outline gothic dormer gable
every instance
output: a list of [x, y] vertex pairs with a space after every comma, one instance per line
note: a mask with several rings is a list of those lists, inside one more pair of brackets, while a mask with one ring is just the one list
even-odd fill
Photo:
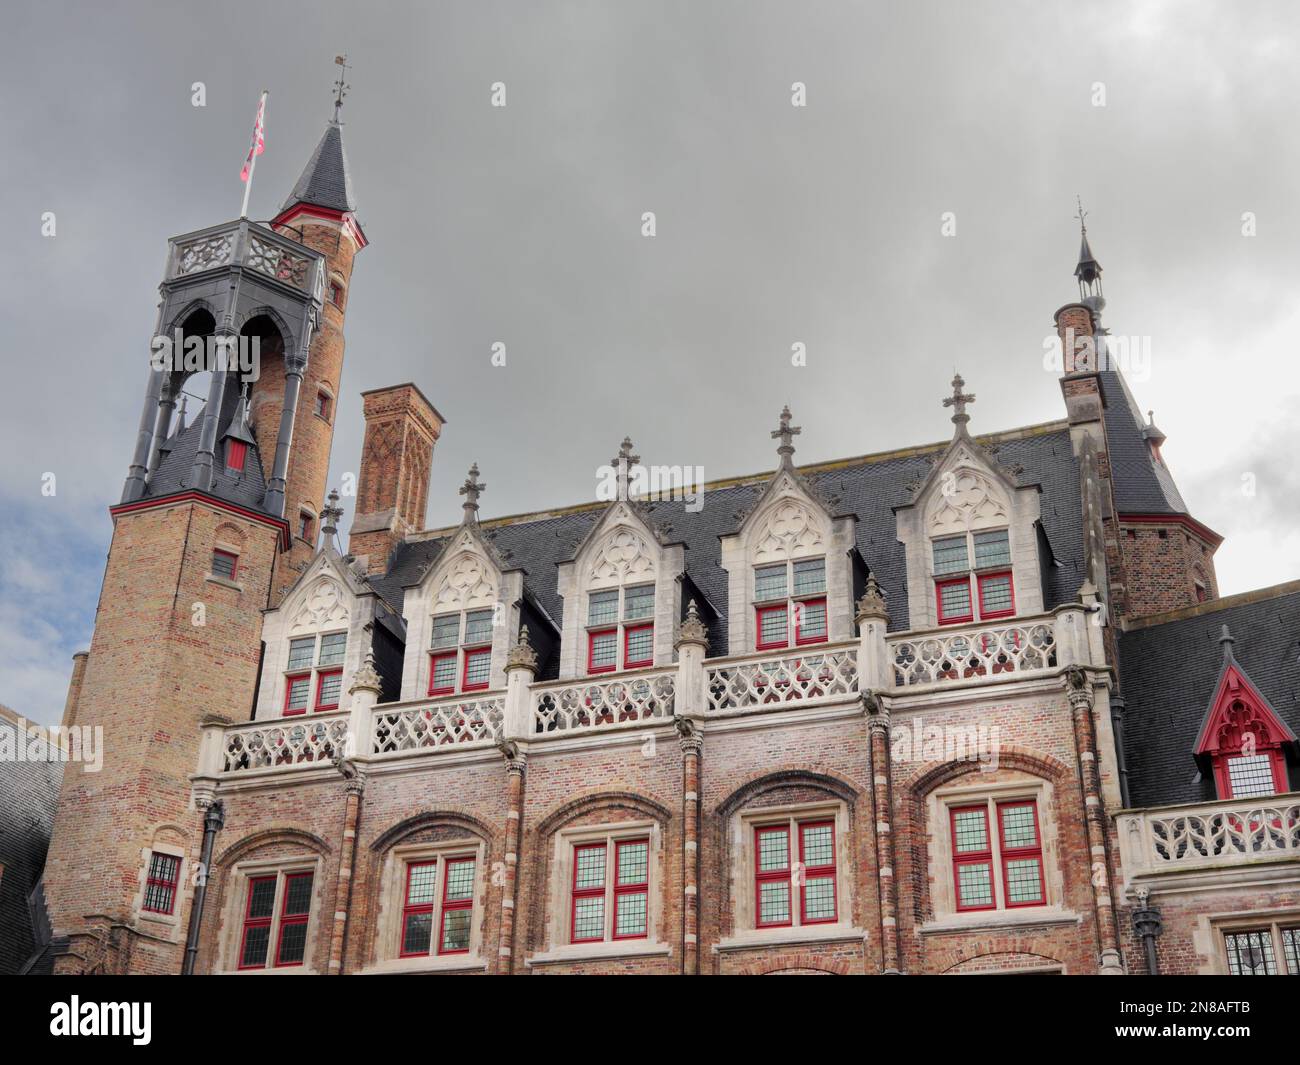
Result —
[[[501, 579], [501, 571], [494, 552], [480, 534], [477, 526], [462, 526], [450, 539], [431, 566], [427, 569], [416, 586], [415, 598], [427, 602], [435, 612], [490, 607], [497, 602]], [[407, 602], [413, 598], [408, 592]]]
[[954, 441], [917, 492], [912, 505], [921, 505], [926, 531], [933, 536], [1007, 525], [1010, 519], [1010, 495], [1017, 489], [1015, 483], [969, 436]]
[[629, 581], [653, 581], [658, 569], [658, 562], [662, 547], [660, 536], [641, 511], [628, 501], [616, 501], [610, 505], [579, 546], [575, 556], [575, 563], [582, 574], [585, 586], [591, 588], [619, 585]]

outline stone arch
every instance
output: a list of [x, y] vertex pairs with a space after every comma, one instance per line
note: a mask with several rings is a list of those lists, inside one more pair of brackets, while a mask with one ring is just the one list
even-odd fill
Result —
[[654, 581], [658, 571], [658, 547], [641, 531], [626, 523], [620, 523], [604, 531], [596, 542], [589, 548], [584, 564], [585, 588], [596, 589], [624, 584]]
[[803, 785], [822, 791], [843, 801], [852, 809], [860, 794], [859, 789], [849, 782], [841, 778], [810, 767], [790, 767], [774, 771], [766, 770], [756, 774], [735, 789], [716, 807], [716, 813], [725, 820], [737, 811], [753, 803], [755, 799], [773, 790]]
[[538, 839], [549, 839], [560, 828], [578, 818], [598, 809], [606, 808], [632, 811], [651, 818], [665, 825], [671, 820], [672, 814], [669, 808], [656, 801], [633, 792], [614, 791], [588, 793], [567, 801], [554, 809], [535, 826], [533, 832]]
[[926, 504], [924, 529], [930, 537], [1009, 525], [1011, 518], [1011, 500], [1006, 488], [998, 479], [987, 472], [969, 455], [959, 452], [950, 467], [938, 475]]
[[214, 541], [223, 542], [240, 549], [242, 549], [246, 541], [246, 534], [240, 527], [231, 522], [221, 522], [215, 530], [213, 537]]
[[287, 343], [295, 337], [295, 331], [279, 312], [272, 306], [263, 304], [251, 308], [238, 314], [234, 323], [236, 332], [241, 332], [246, 325], [257, 317], [265, 317], [271, 320]]
[[843, 960], [820, 957], [810, 953], [799, 953], [768, 960], [756, 960], [749, 963], [741, 969], [739, 975], [753, 976], [768, 975], [850, 975], [850, 965]]
[[[998, 768], [1019, 770], [1058, 783], [1069, 773], [1068, 767], [1052, 755], [1013, 745], [998, 748]], [[921, 800], [936, 788], [959, 776], [979, 770], [977, 764], [967, 760], [960, 761], [932, 762], [921, 766], [900, 783], [903, 791], [914, 799]]]
[[755, 515], [746, 538], [751, 561], [755, 563], [776, 562], [823, 554], [829, 550], [830, 534], [829, 523], [819, 509], [791, 489], [777, 494], [763, 505]]
[[326, 840], [316, 834], [287, 825], [270, 827], [247, 836], [226, 848], [213, 864], [219, 869], [224, 869], [264, 846], [274, 843], [297, 843], [318, 856], [327, 856], [332, 852], [332, 848]]
[[405, 819], [387, 829], [370, 844], [370, 850], [373, 854], [382, 856], [387, 851], [426, 829], [447, 825], [461, 828], [491, 844], [496, 839], [496, 832], [489, 824], [465, 812], [447, 809], [420, 812]]
[[177, 328], [181, 326], [195, 313], [201, 311], [206, 312], [212, 319], [215, 327], [218, 317], [218, 313], [214, 305], [208, 300], [201, 298], [196, 298], [179, 310], [166, 324], [163, 329], [164, 333], [169, 335]]
[[1004, 972], [1019, 969], [1032, 969], [1048, 966], [1063, 966], [1060, 960], [1037, 952], [1038, 944], [1028, 937], [1018, 937], [1009, 944], [1000, 944], [997, 950], [980, 951], [978, 946], [972, 947], [972, 952], [941, 971], [941, 975], [957, 975], [975, 973]]

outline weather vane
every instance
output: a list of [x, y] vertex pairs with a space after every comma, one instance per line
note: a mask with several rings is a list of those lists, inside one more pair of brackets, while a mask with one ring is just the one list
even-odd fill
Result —
[[1082, 231], [1086, 234], [1086, 218], [1087, 212], [1082, 208], [1081, 197], [1076, 193], [1077, 213], [1075, 218], [1080, 221]]
[[336, 90], [335, 109], [335, 122], [339, 122], [339, 114], [345, 97], [351, 86], [345, 82], [346, 72], [349, 68], [346, 55], [336, 55], [334, 62], [341, 67], [340, 74], [333, 86]]

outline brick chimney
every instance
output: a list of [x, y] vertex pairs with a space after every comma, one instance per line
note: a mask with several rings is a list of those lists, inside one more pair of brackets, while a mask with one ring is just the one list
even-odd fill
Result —
[[392, 549], [410, 533], [423, 528], [430, 480], [432, 451], [445, 420], [414, 384], [409, 383], [363, 392], [363, 407], [366, 426], [360, 467], [356, 511], [350, 534], [349, 552], [364, 561], [370, 574], [385, 573]]

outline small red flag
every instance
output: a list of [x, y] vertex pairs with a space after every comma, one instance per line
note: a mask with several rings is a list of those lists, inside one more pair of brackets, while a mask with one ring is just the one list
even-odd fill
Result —
[[249, 151], [240, 175], [241, 181], [248, 182], [249, 180], [254, 157], [264, 153], [264, 117], [266, 98], [265, 92], [260, 101]]

